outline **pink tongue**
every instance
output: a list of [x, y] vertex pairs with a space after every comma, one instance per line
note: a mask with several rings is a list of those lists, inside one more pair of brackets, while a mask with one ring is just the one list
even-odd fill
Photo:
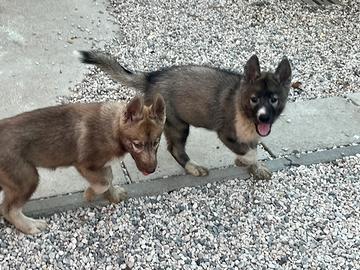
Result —
[[261, 136], [266, 136], [270, 133], [271, 125], [266, 123], [261, 123], [257, 125], [258, 131]]

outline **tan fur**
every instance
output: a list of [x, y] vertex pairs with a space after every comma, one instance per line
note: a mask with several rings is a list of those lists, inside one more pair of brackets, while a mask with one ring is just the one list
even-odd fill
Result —
[[[131, 154], [135, 161], [139, 170], [145, 173], [152, 173], [158, 164], [156, 156], [159, 140], [164, 127], [165, 117], [165, 104], [162, 96], [156, 95], [150, 104], [144, 105], [143, 97], [136, 97], [127, 104], [123, 102], [114, 103], [71, 104], [45, 108], [25, 113], [9, 118], [0, 120], [0, 191], [4, 190], [4, 200], [0, 208], [2, 213], [6, 219], [24, 233], [32, 234], [43, 230], [46, 223], [26, 217], [22, 212], [22, 207], [31, 196], [38, 185], [39, 177], [36, 167], [41, 167], [54, 169], [63, 166], [74, 166], [79, 172], [90, 184], [84, 195], [87, 200], [92, 200], [97, 194], [103, 194], [105, 198], [112, 202], [118, 202], [126, 198], [126, 191], [121, 188], [114, 188], [112, 184], [113, 175], [110, 167], [105, 165], [111, 160], [123, 156], [127, 153]], [[135, 147], [134, 142], [141, 143], [141, 149]]]
[[241, 112], [238, 110], [236, 111], [235, 122], [235, 128], [237, 140], [242, 143], [253, 143], [251, 142], [259, 141], [259, 136], [256, 131], [254, 123], [247, 117]]
[[208, 175], [208, 170], [205, 168], [196, 164], [195, 162], [189, 161], [188, 161], [185, 166], [185, 168], [186, 172], [194, 176], [203, 176]]

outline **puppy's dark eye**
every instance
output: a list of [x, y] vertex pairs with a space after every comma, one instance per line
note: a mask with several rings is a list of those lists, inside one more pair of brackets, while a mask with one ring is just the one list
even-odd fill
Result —
[[137, 152], [139, 152], [143, 151], [144, 147], [144, 144], [140, 142], [132, 142], [133, 149]]
[[254, 96], [253, 95], [250, 99], [251, 103], [253, 104], [257, 104], [259, 100], [258, 97]]
[[271, 97], [270, 101], [273, 105], [274, 104], [278, 102], [278, 98], [274, 96], [272, 97]]

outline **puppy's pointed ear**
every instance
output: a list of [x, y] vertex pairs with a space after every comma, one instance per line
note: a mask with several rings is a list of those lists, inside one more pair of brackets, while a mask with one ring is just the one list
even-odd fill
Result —
[[143, 117], [143, 110], [144, 102], [143, 97], [139, 96], [137, 96], [130, 100], [126, 107], [125, 118], [126, 121], [137, 121], [142, 119]]
[[256, 55], [252, 55], [248, 61], [247, 62], [244, 68], [244, 77], [245, 81], [250, 82], [250, 83], [255, 81], [260, 75], [260, 67], [258, 58]]
[[276, 69], [274, 76], [277, 81], [284, 86], [289, 87], [291, 82], [292, 73], [291, 68], [289, 61], [286, 57], [284, 57]]
[[153, 101], [152, 108], [151, 107], [153, 117], [159, 120], [160, 121], [164, 121], [166, 112], [165, 111], [165, 102], [161, 94], [156, 94], [154, 97]]

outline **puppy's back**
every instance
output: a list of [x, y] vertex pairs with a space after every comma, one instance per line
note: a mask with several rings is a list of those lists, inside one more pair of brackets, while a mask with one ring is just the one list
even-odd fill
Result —
[[[0, 154], [0, 158], [6, 155], [6, 159], [12, 156], [20, 156], [31, 162], [36, 166], [48, 167], [52, 167], [52, 163], [58, 166], [67, 166], [76, 160], [77, 151], [73, 151], [77, 148], [77, 139], [80, 134], [79, 123], [89, 117], [96, 117], [100, 108], [101, 104], [70, 104], [45, 108], [23, 113], [13, 117], [1, 120], [0, 123], [0, 148], [4, 150]], [[50, 155], [53, 158], [49, 159]]]

